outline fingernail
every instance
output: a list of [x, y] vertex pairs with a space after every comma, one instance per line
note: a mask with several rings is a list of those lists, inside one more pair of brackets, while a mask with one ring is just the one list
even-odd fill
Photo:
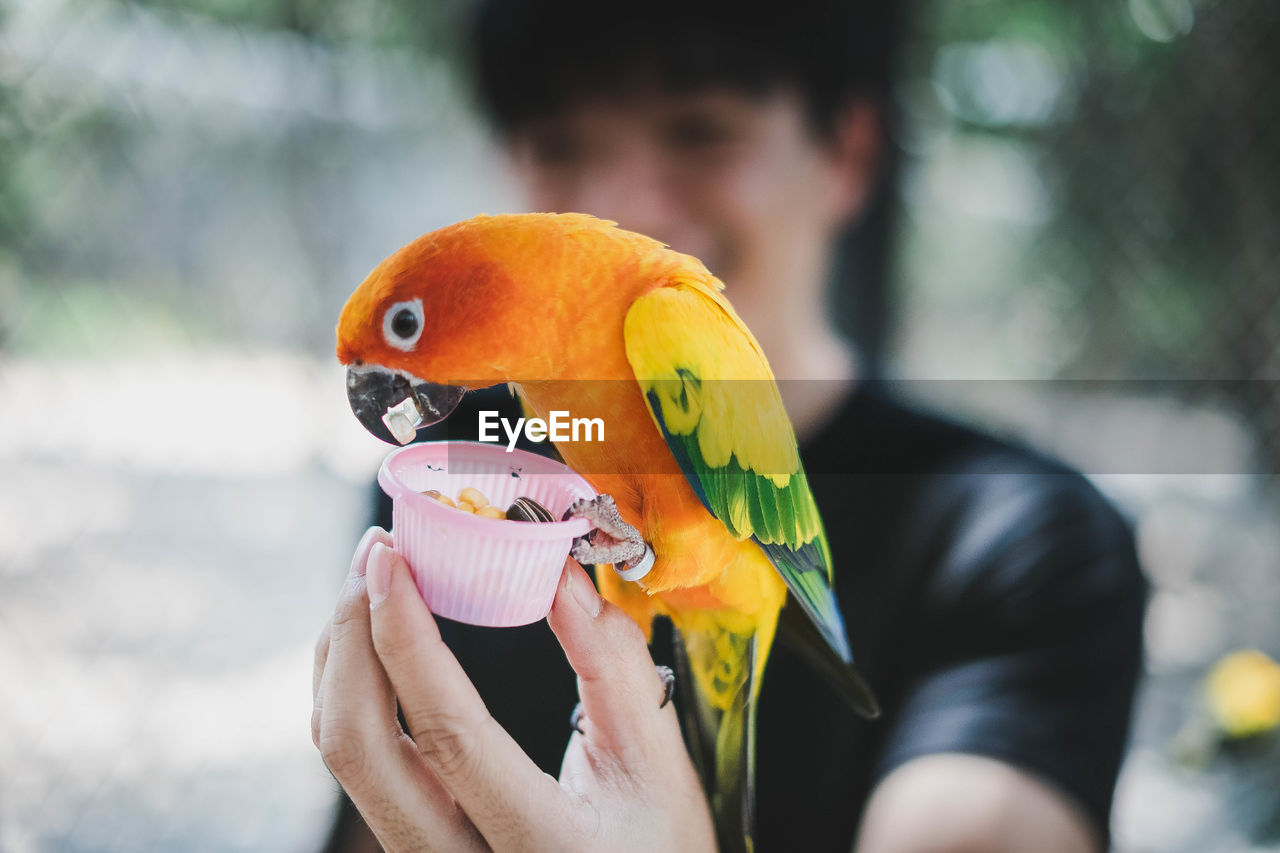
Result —
[[371, 607], [380, 604], [386, 597], [390, 586], [393, 552], [380, 541], [373, 545], [369, 555], [366, 576], [366, 584]]
[[590, 578], [583, 569], [570, 566], [567, 571], [569, 576], [568, 580], [569, 592], [576, 602], [590, 617], [594, 618], [598, 616], [602, 607], [602, 600]]
[[367, 564], [368, 554], [373, 541], [374, 528], [369, 528], [362, 536], [353, 554], [348, 576], [350, 578], [363, 576], [367, 570]]

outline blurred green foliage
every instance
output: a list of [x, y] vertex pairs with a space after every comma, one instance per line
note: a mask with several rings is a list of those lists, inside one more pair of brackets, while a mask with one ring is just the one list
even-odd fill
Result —
[[406, 0], [359, 0], [337, 3], [326, 0], [139, 0], [141, 6], [197, 15], [231, 26], [292, 32], [304, 37], [333, 44], [348, 43], [376, 46], [408, 46], [433, 54], [454, 56], [466, 6], [462, 0], [433, 0], [429, 2], [410, 2]]
[[1280, 34], [1280, 8], [1271, 3], [1138, 0], [1065, 4], [990, 1], [926, 4], [919, 17], [919, 39], [909, 54], [909, 73], [929, 77], [949, 113], [951, 133], [1017, 141], [1034, 161], [1050, 211], [1026, 244], [1023, 272], [1029, 282], [1051, 277], [1069, 283], [1089, 337], [1062, 368], [1073, 374], [1184, 377], [1261, 375], [1280, 366], [1280, 311], [1275, 284], [1280, 278], [1280, 169], [1271, 140], [1280, 138], [1280, 90], [1270, 84], [1280, 72], [1279, 54], [1266, 46]]
[[[1248, 379], [1231, 401], [1253, 427], [1268, 458], [1263, 470], [1280, 471], [1280, 285], [1280, 86], [1280, 4], [1258, 0], [1088, 0], [1070, 4], [992, 0], [951, 3], [919, 3], [916, 31], [902, 67], [903, 139], [928, 190], [907, 195], [914, 209], [905, 265], [907, 294], [922, 308], [909, 320], [942, 341], [931, 356], [916, 361], [927, 371], [961, 354], [983, 375], [1152, 378], [1179, 380]], [[1188, 395], [1201, 385], [1188, 381], [1178, 386]]]

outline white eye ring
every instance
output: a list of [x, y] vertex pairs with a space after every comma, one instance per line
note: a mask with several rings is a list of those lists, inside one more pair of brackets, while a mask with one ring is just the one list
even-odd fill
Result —
[[[409, 351], [413, 349], [421, 336], [424, 324], [422, 299], [413, 300], [395, 303], [384, 313], [383, 328], [384, 338], [389, 345], [403, 351]], [[393, 329], [393, 324], [398, 314], [406, 310], [411, 312], [416, 322], [416, 328], [412, 335], [405, 337], [398, 335]]]

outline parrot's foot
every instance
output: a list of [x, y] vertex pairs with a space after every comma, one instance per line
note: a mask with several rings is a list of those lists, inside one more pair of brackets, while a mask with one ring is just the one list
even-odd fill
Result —
[[664, 665], [657, 665], [656, 668], [660, 677], [663, 679], [663, 697], [659, 706], [660, 709], [666, 707], [670, 702], [674, 694], [675, 684], [675, 675], [671, 668]]
[[595, 528], [586, 535], [575, 540], [570, 553], [579, 563], [612, 564], [624, 580], [637, 580], [647, 574], [654, 562], [654, 553], [638, 530], [623, 520], [612, 497], [608, 495], [599, 495], [591, 500], [581, 499], [574, 502], [565, 513], [564, 518], [586, 518]]
[[[659, 705], [660, 710], [668, 705], [673, 697], [675, 688], [675, 676], [671, 668], [663, 665], [657, 665], [655, 669], [663, 682], [663, 695]], [[586, 734], [583, 724], [585, 719], [581, 702], [575, 705], [571, 714], [570, 723], [571, 727], [581, 734]]]

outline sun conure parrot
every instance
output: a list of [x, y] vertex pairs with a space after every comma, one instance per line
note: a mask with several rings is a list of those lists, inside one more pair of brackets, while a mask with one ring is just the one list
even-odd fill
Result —
[[723, 285], [696, 259], [603, 220], [580, 214], [527, 214], [477, 217], [424, 235], [384, 260], [351, 295], [337, 326], [337, 356], [348, 368], [348, 392], [354, 412], [372, 433], [391, 442], [383, 417], [393, 407], [413, 407], [415, 427], [447, 417], [466, 389], [511, 383], [526, 408], [545, 420], [553, 409], [605, 420], [604, 441], [557, 442], [563, 461], [586, 477], [603, 497], [572, 511], [593, 520], [596, 530], [575, 544], [572, 554], [581, 562], [615, 565], [616, 570], [595, 572], [602, 595], [625, 609], [649, 633], [654, 615], [667, 615], [677, 630], [693, 701], [682, 703], [688, 737], [715, 815], [723, 850], [751, 849], [755, 700], [788, 590], [801, 608], [787, 607], [785, 620], [810, 658], [861, 714], [878, 714], [871, 692], [854, 669], [843, 621], [831, 589], [832, 558], [774, 377], [757, 342], [721, 293]]

